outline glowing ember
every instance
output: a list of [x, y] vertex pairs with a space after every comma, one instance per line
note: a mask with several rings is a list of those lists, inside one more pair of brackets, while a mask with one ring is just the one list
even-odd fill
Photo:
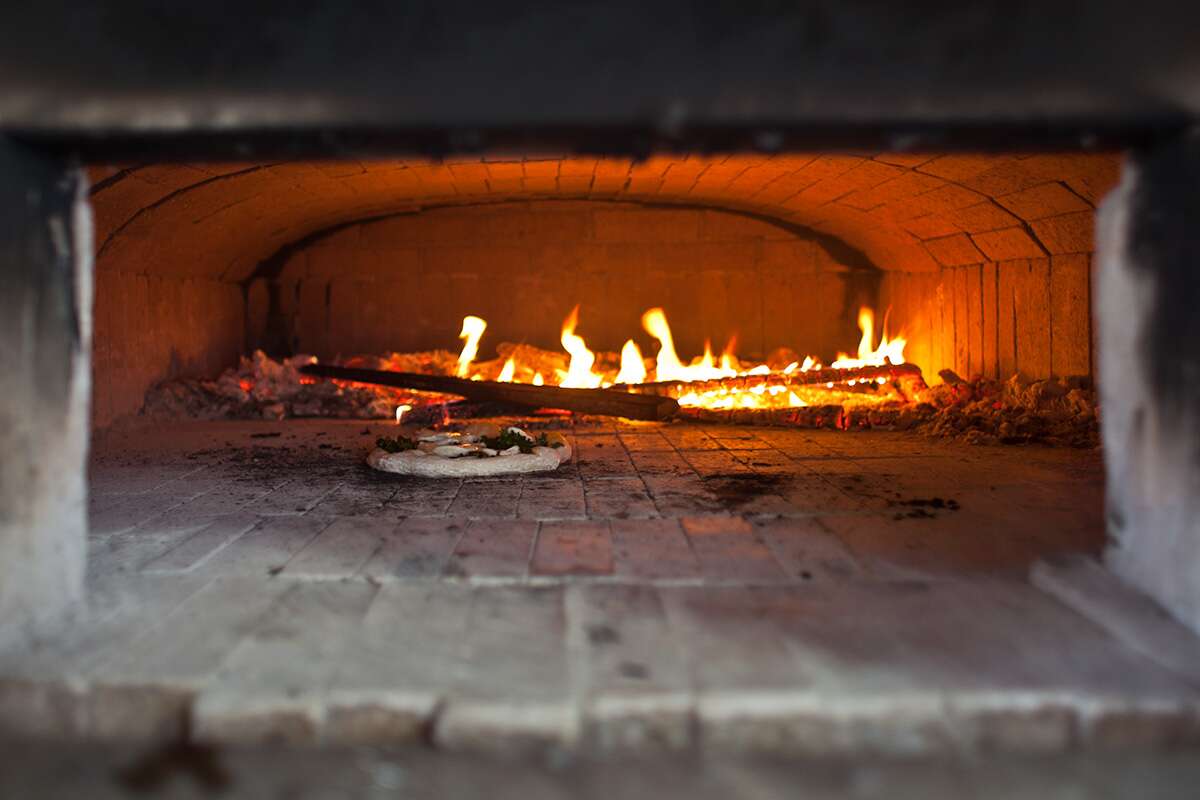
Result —
[[467, 316], [463, 318], [462, 329], [459, 338], [464, 339], [465, 342], [458, 358], [457, 377], [467, 377], [470, 371], [470, 367], [478, 352], [478, 344], [487, 326], [486, 321], [479, 317], [473, 316]]
[[406, 412], [412, 409], [411, 404], [400, 404], [395, 411], [395, 419], [397, 424], [400, 424], [403, 416]]

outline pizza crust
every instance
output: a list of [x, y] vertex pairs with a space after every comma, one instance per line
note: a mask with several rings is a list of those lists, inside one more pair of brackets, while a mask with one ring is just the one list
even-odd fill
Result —
[[389, 453], [378, 447], [367, 456], [367, 464], [376, 470], [420, 477], [466, 477], [489, 476], [548, 471], [553, 471], [571, 458], [571, 447], [564, 443], [561, 447], [536, 446], [530, 454], [520, 453], [506, 456], [449, 458], [417, 450]]

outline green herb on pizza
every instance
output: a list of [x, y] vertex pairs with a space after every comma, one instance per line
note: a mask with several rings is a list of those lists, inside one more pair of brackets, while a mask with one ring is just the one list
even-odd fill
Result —
[[530, 454], [538, 443], [532, 438], [515, 428], [510, 427], [501, 431], [500, 435], [493, 437], [484, 436], [480, 439], [487, 448], [500, 452], [507, 450], [512, 447], [517, 447], [521, 453]]
[[376, 442], [377, 447], [388, 453], [397, 453], [417, 449], [417, 442], [402, 436], [393, 438], [385, 437], [379, 437]]

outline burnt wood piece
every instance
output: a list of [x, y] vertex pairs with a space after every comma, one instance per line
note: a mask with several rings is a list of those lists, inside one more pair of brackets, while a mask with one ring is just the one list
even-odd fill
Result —
[[792, 387], [826, 384], [844, 384], [850, 381], [871, 381], [884, 378], [901, 384], [907, 397], [926, 387], [920, 367], [910, 362], [899, 365], [873, 366], [857, 368], [831, 368], [786, 374], [779, 372], [762, 375], [751, 375], [700, 381], [673, 381], [653, 382], [630, 385], [622, 384], [615, 385], [612, 389], [662, 396], [676, 397], [681, 391], [705, 391], [724, 387], [746, 389], [759, 385]]
[[510, 403], [533, 408], [554, 408], [592, 414], [622, 417], [641, 420], [665, 420], [678, 413], [678, 404], [673, 398], [601, 389], [581, 389], [469, 380], [454, 377], [312, 364], [300, 368], [301, 373], [317, 377], [457, 395], [477, 401]]

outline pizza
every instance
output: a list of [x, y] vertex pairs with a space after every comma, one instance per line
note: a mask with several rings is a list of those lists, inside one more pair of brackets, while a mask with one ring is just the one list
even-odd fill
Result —
[[557, 433], [543, 433], [536, 437], [515, 426], [481, 425], [459, 432], [418, 431], [415, 436], [379, 437], [376, 448], [366, 457], [368, 465], [380, 471], [423, 477], [474, 477], [552, 471], [571, 458], [571, 449], [565, 437]]

